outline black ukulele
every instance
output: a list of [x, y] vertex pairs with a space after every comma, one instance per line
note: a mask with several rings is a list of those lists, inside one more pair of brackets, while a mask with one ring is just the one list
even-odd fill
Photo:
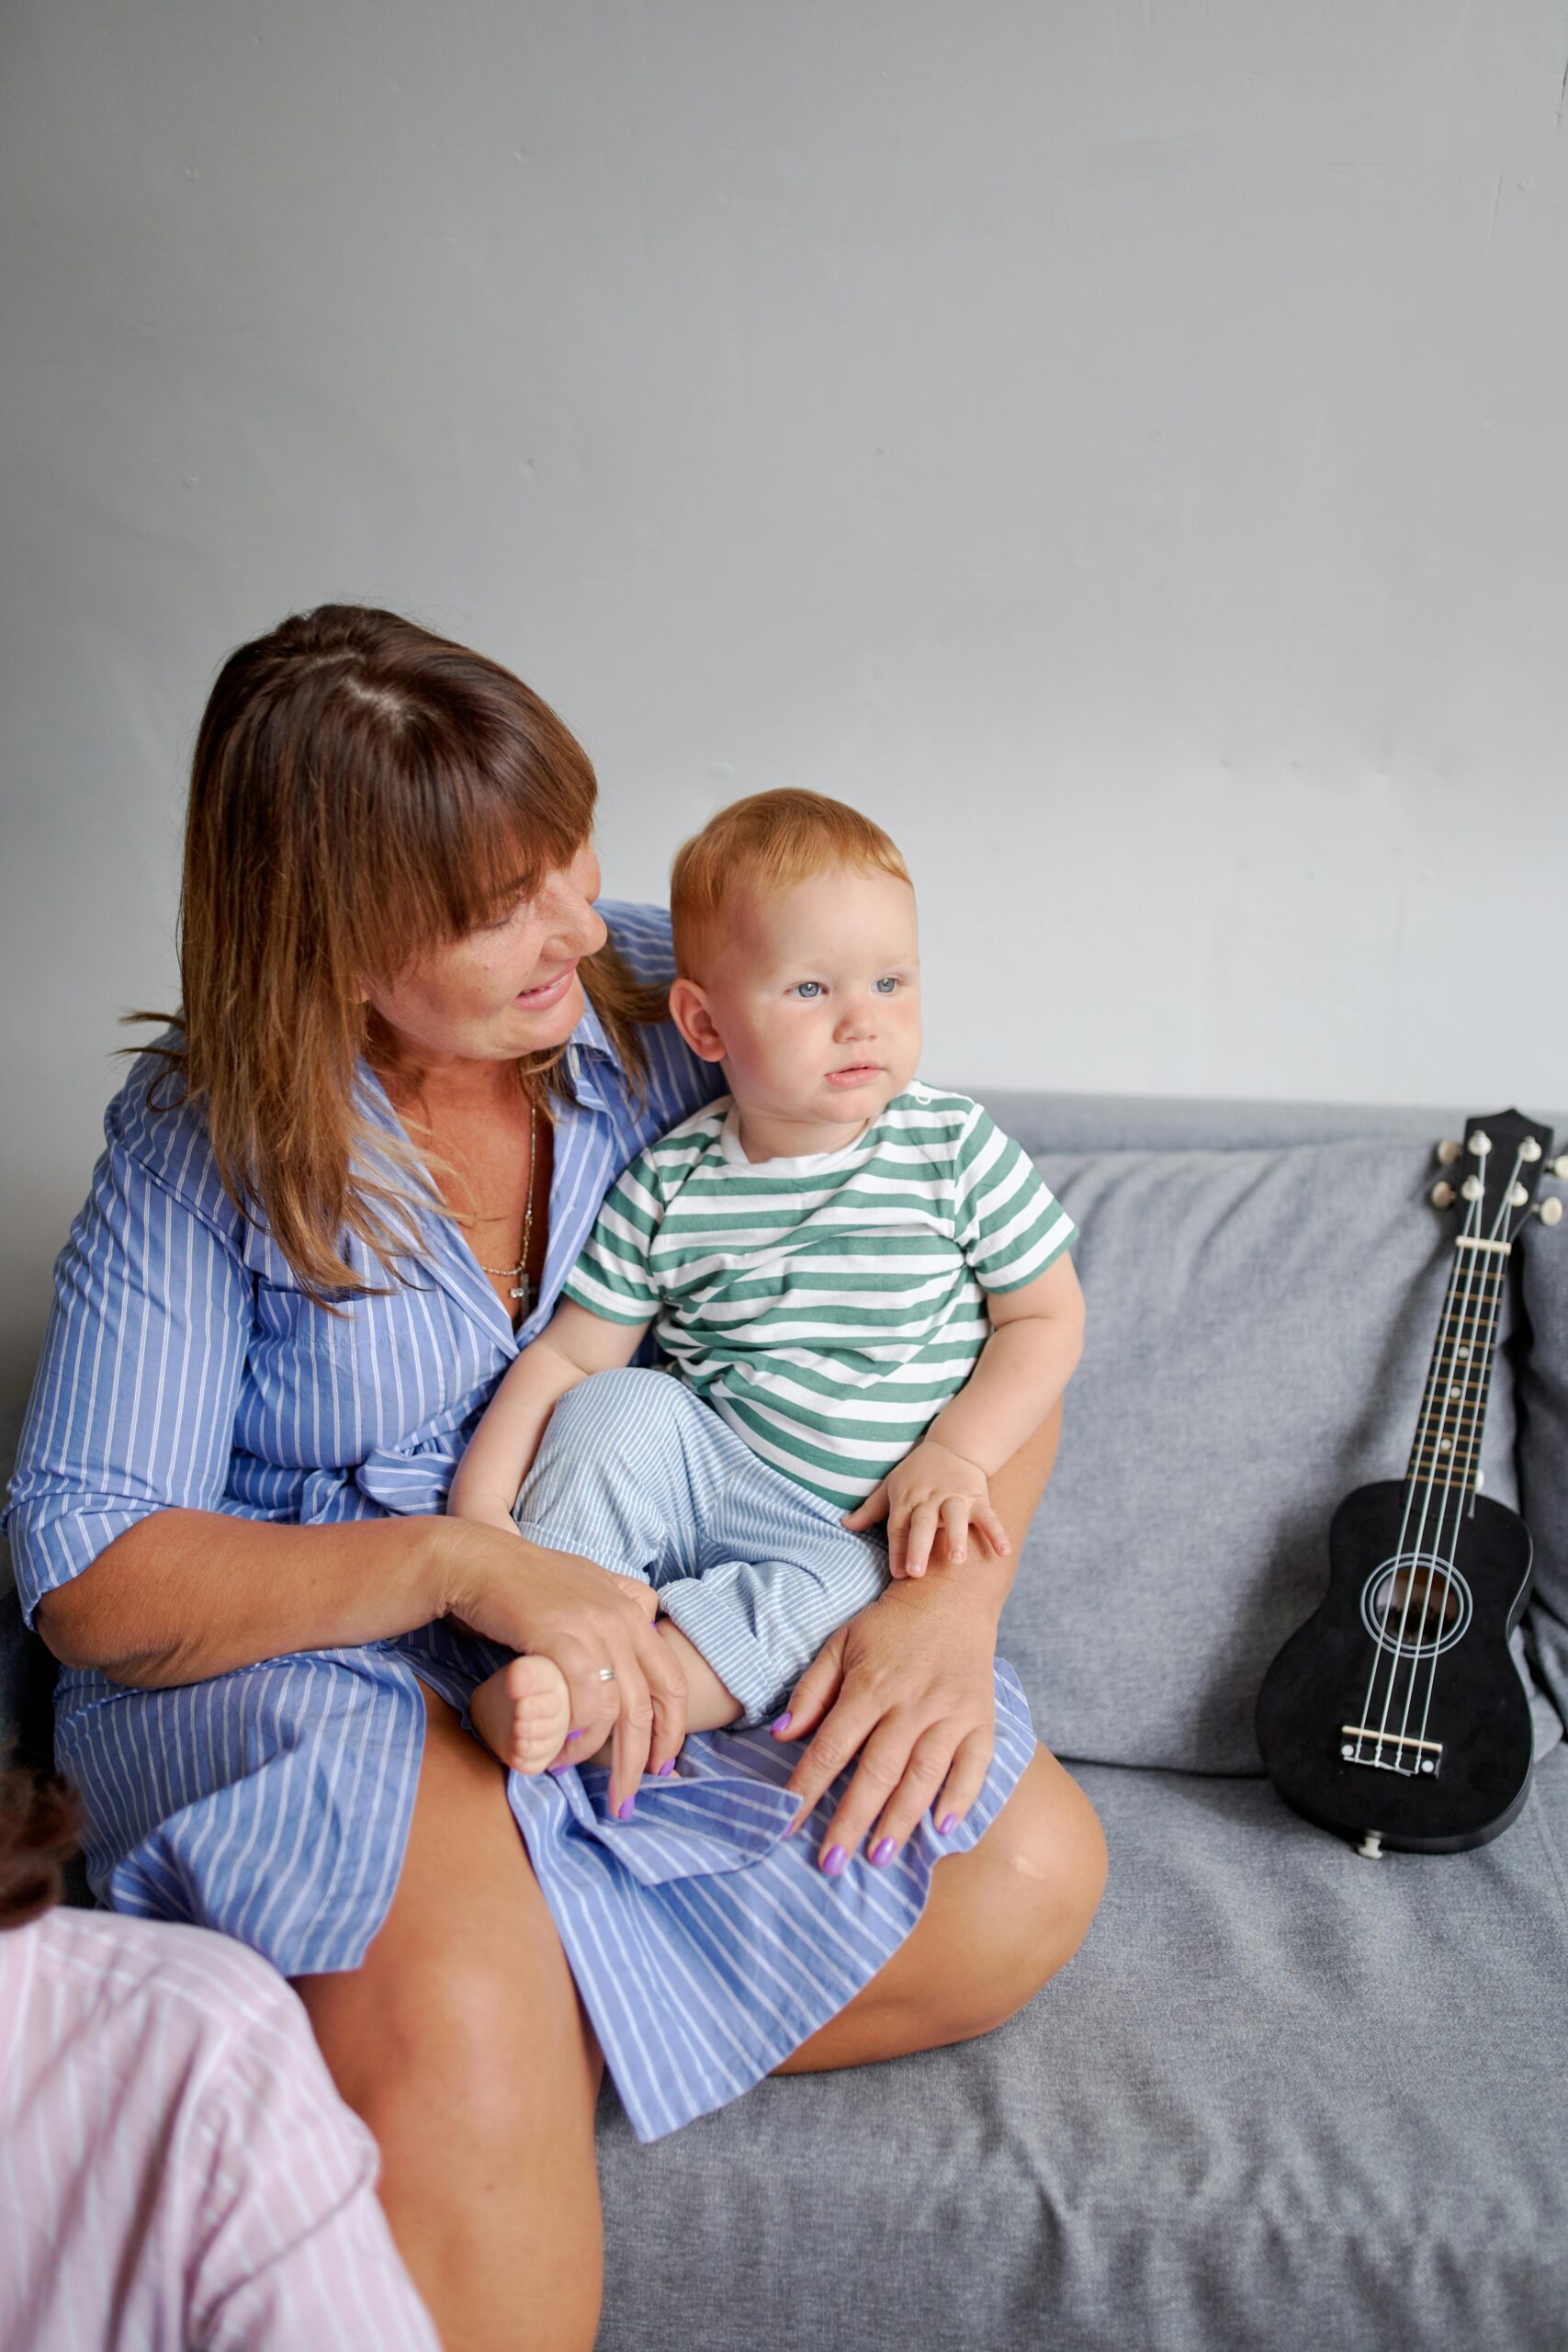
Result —
[[[1369, 1858], [1386, 1846], [1427, 1853], [1457, 1852], [1492, 1839], [1515, 1819], [1528, 1792], [1532, 1750], [1529, 1702], [1506, 1645], [1529, 1599], [1532, 1542], [1518, 1514], [1481, 1494], [1480, 1442], [1509, 1254], [1543, 1169], [1568, 1177], [1568, 1157], [1551, 1163], [1551, 1132], [1511, 1110], [1471, 1122], [1465, 1145], [1442, 1144], [1438, 1155], [1460, 1181], [1438, 1182], [1431, 1197], [1442, 1208], [1459, 1200], [1464, 1210], [1405, 1478], [1357, 1488], [1341, 1502], [1329, 1529], [1330, 1589], [1315, 1613], [1288, 1640], [1268, 1670], [1257, 1704], [1257, 1735], [1269, 1777], [1287, 1804], [1316, 1825], [1355, 1839]], [[1548, 1225], [1560, 1221], [1563, 1204], [1553, 1195], [1537, 1212]]]

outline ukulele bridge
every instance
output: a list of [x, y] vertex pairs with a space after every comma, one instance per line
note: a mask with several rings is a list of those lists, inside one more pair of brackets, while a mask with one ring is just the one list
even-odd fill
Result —
[[1413, 1736], [1395, 1735], [1366, 1725], [1342, 1725], [1340, 1755], [1343, 1760], [1410, 1777], [1419, 1774], [1435, 1774], [1442, 1754], [1442, 1744]]

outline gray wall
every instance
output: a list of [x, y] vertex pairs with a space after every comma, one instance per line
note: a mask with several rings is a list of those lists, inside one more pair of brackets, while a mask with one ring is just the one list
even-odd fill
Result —
[[561, 707], [600, 763], [611, 888], [658, 895], [673, 843], [724, 797], [797, 781], [862, 802], [903, 841], [924, 889], [931, 1075], [1055, 1087], [1534, 1105], [1563, 1099], [1568, 792], [1563, 789], [1568, 375], [1568, 8], [1557, 0], [9, 0], [0, 62], [5, 285], [5, 1170], [0, 1397], [17, 1395], [43, 1320], [49, 1261], [85, 1184], [123, 1006], [169, 1001], [178, 802], [196, 716], [222, 652], [293, 606], [332, 596], [390, 602], [507, 659]]

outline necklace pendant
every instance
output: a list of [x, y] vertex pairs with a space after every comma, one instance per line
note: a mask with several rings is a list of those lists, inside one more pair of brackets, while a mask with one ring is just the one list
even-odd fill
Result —
[[520, 1284], [510, 1289], [509, 1295], [512, 1299], [524, 1302], [526, 1307], [532, 1284], [525, 1276]]

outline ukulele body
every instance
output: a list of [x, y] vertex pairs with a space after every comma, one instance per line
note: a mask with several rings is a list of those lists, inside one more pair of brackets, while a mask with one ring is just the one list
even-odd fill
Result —
[[[1419, 1510], [1405, 1528], [1407, 1486], [1392, 1479], [1361, 1487], [1343, 1499], [1330, 1525], [1330, 1588], [1315, 1613], [1285, 1643], [1264, 1679], [1257, 1708], [1257, 1735], [1269, 1777], [1287, 1804], [1315, 1825], [1358, 1840], [1372, 1832], [1387, 1846], [1427, 1853], [1454, 1852], [1484, 1843], [1513, 1822], [1528, 1791], [1533, 1747], [1529, 1702], [1506, 1644], [1529, 1598], [1532, 1544], [1517, 1513], [1479, 1494], [1446, 1495], [1441, 1537], [1430, 1530], [1417, 1550]], [[1461, 1510], [1457, 1535], [1450, 1529], [1455, 1504]]]

